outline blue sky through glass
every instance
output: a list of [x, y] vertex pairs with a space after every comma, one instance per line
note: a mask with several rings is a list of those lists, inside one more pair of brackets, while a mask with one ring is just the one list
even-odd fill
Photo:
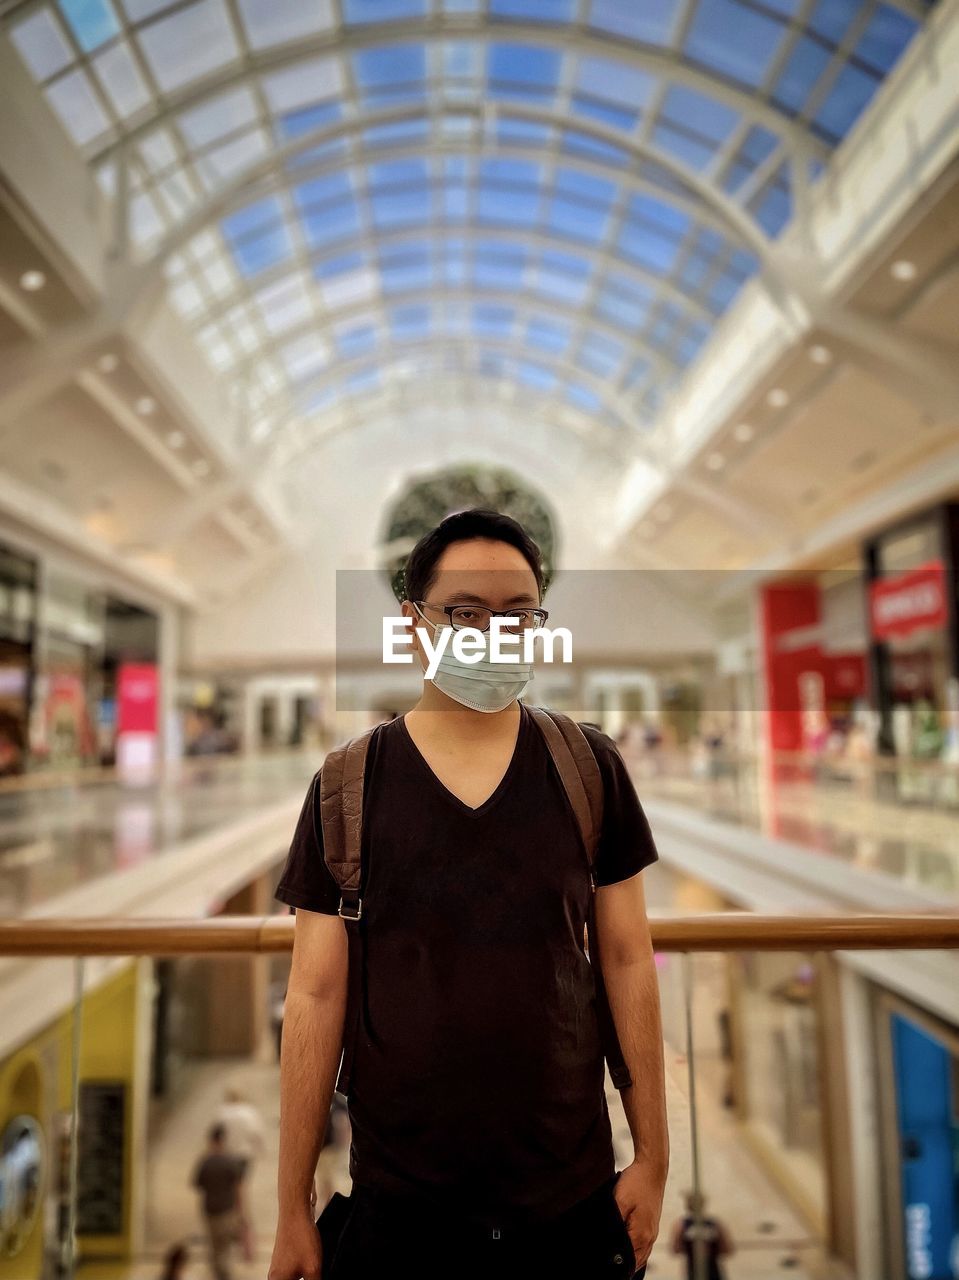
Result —
[[109, 0], [59, 0], [61, 10], [68, 21], [82, 49], [86, 51], [94, 50], [117, 34], [120, 29], [116, 14]]
[[[207, 193], [214, 196], [258, 164], [258, 196], [244, 208], [221, 202], [213, 232], [179, 280], [189, 323], [244, 351], [254, 339], [232, 335], [229, 327], [262, 308], [266, 328], [311, 315], [344, 360], [372, 359], [389, 335], [441, 339], [444, 332], [520, 343], [514, 358], [484, 348], [483, 367], [541, 389], [557, 380], [550, 361], [561, 355], [582, 374], [565, 375], [560, 394], [584, 407], [596, 382], [634, 383], [647, 409], [665, 392], [669, 367], [689, 364], [708, 339], [713, 318], [728, 308], [757, 268], [756, 256], [728, 232], [696, 183], [716, 184], [770, 240], [782, 235], [793, 213], [790, 167], [785, 164], [787, 122], [829, 145], [809, 163], [813, 179], [825, 171], [830, 148], [852, 129], [918, 29], [917, 20], [889, 4], [858, 0], [494, 0], [343, 0], [342, 16], [358, 47], [338, 50], [326, 0], [239, 0], [237, 22], [225, 0], [38, 0], [22, 18], [10, 16], [11, 39], [70, 135], [92, 155], [123, 137], [127, 115], [147, 125], [136, 145], [135, 234], [163, 235]], [[141, 82], [135, 103], [102, 78], [131, 66]], [[264, 164], [273, 148], [303, 140], [301, 147], [266, 184]], [[403, 306], [399, 295], [448, 289], [449, 306]], [[293, 345], [273, 365], [301, 377], [311, 357]], [[575, 21], [590, 35], [586, 47], [546, 29]], [[149, 125], [150, 112], [165, 107], [156, 86], [177, 101], [162, 127]], [[685, 62], [705, 78], [693, 84], [670, 78], [670, 67]], [[297, 57], [290, 32], [314, 33], [320, 43]], [[371, 310], [362, 323], [338, 319], [339, 307]], [[662, 351], [667, 370], [637, 352], [644, 344]], [[762, 123], [751, 117], [748, 94], [763, 98]], [[475, 15], [469, 23], [442, 25], [454, 11]], [[310, 138], [338, 125], [335, 141]], [[487, 117], [478, 110], [485, 98], [497, 106]], [[488, 295], [519, 300], [510, 309]]]
[[696, 14], [685, 43], [685, 51], [691, 58], [751, 88], [756, 88], [763, 82], [785, 34], [785, 25], [735, 0], [698, 0]]
[[590, 25], [645, 43], [664, 45], [668, 42], [675, 27], [681, 0], [593, 0], [590, 12]]

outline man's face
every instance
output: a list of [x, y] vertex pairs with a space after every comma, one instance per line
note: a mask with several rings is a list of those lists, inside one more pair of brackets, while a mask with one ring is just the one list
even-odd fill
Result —
[[[435, 567], [433, 578], [419, 604], [425, 619], [433, 626], [441, 628], [449, 624], [449, 615], [443, 612], [442, 606], [476, 606], [497, 611], [538, 607], [540, 598], [535, 575], [522, 553], [509, 544], [489, 539], [479, 538], [454, 543], [444, 551]], [[428, 657], [414, 629], [423, 627], [435, 634], [409, 600], [402, 603], [402, 615], [413, 619], [413, 645], [424, 671], [428, 664]]]

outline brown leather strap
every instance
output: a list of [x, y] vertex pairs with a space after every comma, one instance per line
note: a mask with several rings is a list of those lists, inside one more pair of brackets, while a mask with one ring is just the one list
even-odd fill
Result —
[[324, 855], [327, 865], [342, 891], [339, 913], [346, 923], [348, 944], [347, 996], [343, 1033], [343, 1051], [335, 1090], [346, 1096], [349, 1092], [356, 1041], [360, 1031], [364, 1001], [363, 978], [363, 932], [367, 924], [362, 918], [362, 826], [364, 782], [368, 748], [378, 725], [327, 754], [320, 772], [320, 800]]
[[[585, 734], [576, 722], [562, 713], [522, 704], [531, 714], [542, 733], [572, 807], [592, 872], [602, 828], [604, 790], [602, 778], [595, 756]], [[609, 1002], [603, 975], [595, 908], [595, 883], [587, 915], [585, 945], [592, 969], [596, 994], [596, 1012], [601, 1042], [614, 1086], [621, 1090], [632, 1086], [631, 1074], [625, 1061]]]
[[366, 756], [372, 736], [379, 726], [374, 726], [369, 730], [330, 752], [325, 758], [320, 775], [320, 806], [324, 845], [324, 857], [331, 872], [344, 894], [359, 894], [361, 883], [362, 811]]
[[593, 752], [582, 730], [576, 722], [565, 714], [522, 703], [540, 729], [571, 805], [589, 862], [592, 867], [598, 845], [602, 824], [603, 798], [604, 792], [601, 774]]

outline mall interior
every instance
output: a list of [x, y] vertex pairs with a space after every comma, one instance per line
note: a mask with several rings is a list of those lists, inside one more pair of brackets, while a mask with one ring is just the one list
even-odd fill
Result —
[[[230, 1265], [236, 1280], [266, 1277], [275, 1225], [280, 1039], [294, 916], [274, 895], [306, 789], [328, 750], [417, 702], [420, 672], [383, 664], [378, 616], [415, 541], [448, 513], [477, 506], [512, 514], [540, 544], [553, 575], [544, 603], [577, 640], [572, 663], [538, 669], [526, 698], [598, 725], [618, 744], [653, 830], [660, 859], [643, 873], [660, 986], [671, 1154], [661, 1228], [648, 1265], [653, 1280], [687, 1276], [670, 1234], [694, 1186], [733, 1240], [727, 1279], [958, 1280], [959, 1251], [959, 0], [0, 0], [0, 1280], [156, 1280], [172, 1245], [187, 1246], [186, 1280], [211, 1275], [193, 1172], [224, 1105], [258, 1117], [248, 1228]], [[320, 1198], [342, 1177], [343, 1124], [321, 1155]], [[608, 1089], [617, 1159], [631, 1159], [619, 1095]]]

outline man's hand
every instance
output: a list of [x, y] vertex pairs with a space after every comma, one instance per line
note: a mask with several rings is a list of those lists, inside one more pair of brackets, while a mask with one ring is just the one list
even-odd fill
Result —
[[617, 1204], [624, 1219], [633, 1245], [637, 1270], [648, 1262], [652, 1247], [658, 1235], [665, 1187], [665, 1177], [661, 1168], [639, 1157], [622, 1171], [614, 1184], [614, 1194]]
[[320, 1234], [311, 1213], [307, 1211], [302, 1211], [293, 1216], [280, 1219], [277, 1226], [274, 1248], [267, 1280], [321, 1280], [322, 1266], [322, 1250]]

